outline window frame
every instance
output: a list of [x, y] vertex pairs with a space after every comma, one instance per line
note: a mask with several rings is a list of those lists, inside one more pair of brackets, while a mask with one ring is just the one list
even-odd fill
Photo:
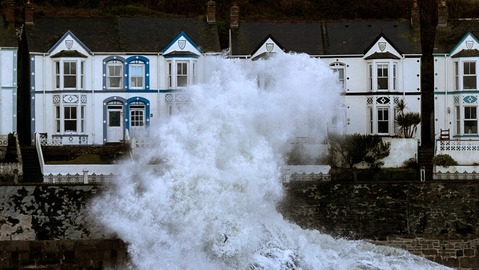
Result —
[[[398, 91], [399, 87], [399, 78], [398, 74], [399, 68], [399, 60], [378, 59], [380, 60], [373, 60], [368, 62], [367, 75], [367, 89], [372, 92], [377, 92]], [[385, 88], [379, 86], [384, 84], [387, 83], [387, 87]], [[383, 82], [379, 83], [381, 79]]]
[[[198, 70], [198, 63], [196, 57], [171, 57], [166, 61], [167, 67], [167, 87], [170, 89], [184, 88], [196, 83], [198, 78], [197, 74]], [[184, 83], [179, 83], [179, 78], [183, 78]], [[181, 64], [181, 71], [179, 68]]]
[[[60, 104], [54, 106], [55, 133], [60, 135], [65, 134], [86, 134], [86, 116], [87, 112], [85, 104]], [[74, 126], [74, 129], [69, 129], [70, 126]]]
[[[463, 134], [466, 135], [478, 135], [478, 123], [477, 110], [477, 106], [463, 106], [464, 117], [462, 123], [463, 121]], [[467, 126], [468, 127], [473, 127], [473, 131], [466, 131]], [[473, 125], [467, 124], [466, 126], [466, 123], [470, 123]], [[469, 108], [469, 113], [468, 111]]]
[[[331, 70], [333, 70], [334, 73], [337, 74], [339, 84], [340, 84], [342, 92], [343, 91], [345, 91], [346, 87], [346, 66], [344, 63], [338, 62], [334, 62], [329, 65], [329, 66]], [[341, 75], [342, 73], [342, 77], [341, 79]]]
[[[470, 91], [479, 90], [479, 78], [477, 70], [478, 69], [479, 57], [464, 57], [462, 58], [456, 58], [453, 63], [454, 82], [453, 83], [454, 90], [459, 91]], [[473, 69], [473, 72], [470, 70]]]
[[[123, 89], [124, 68], [124, 64], [119, 60], [115, 59], [113, 59], [106, 62], [106, 88], [109, 89]], [[119, 79], [119, 85], [117, 86], [111, 86], [111, 80], [113, 79]], [[116, 68], [119, 68], [119, 74], [113, 74], [113, 76], [110, 72], [110, 67], [111, 67], [115, 68], [114, 72], [116, 72]]]
[[[53, 81], [54, 88], [59, 90], [63, 89], [72, 90], [81, 90], [85, 88], [85, 77], [86, 79], [85, 70], [85, 60], [80, 60], [76, 58], [61, 58], [53, 61]], [[73, 78], [74, 85], [71, 86], [66, 83], [68, 78]], [[67, 74], [67, 63], [69, 68]], [[74, 73], [70, 71], [74, 69]]]

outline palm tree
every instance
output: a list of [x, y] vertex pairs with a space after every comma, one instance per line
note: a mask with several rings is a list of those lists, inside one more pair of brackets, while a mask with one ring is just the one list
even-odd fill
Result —
[[398, 136], [400, 136], [406, 138], [412, 138], [416, 132], [417, 130], [417, 126], [420, 124], [421, 120], [420, 114], [416, 112], [405, 112], [406, 106], [404, 99], [401, 99], [397, 104], [398, 114], [395, 119], [400, 127], [399, 131], [398, 132]]

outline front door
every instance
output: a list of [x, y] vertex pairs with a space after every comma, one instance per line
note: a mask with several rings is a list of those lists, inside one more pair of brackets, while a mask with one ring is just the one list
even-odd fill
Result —
[[124, 139], [123, 116], [123, 103], [116, 101], [109, 103], [107, 107], [107, 142], [118, 142]]
[[145, 123], [145, 106], [143, 102], [133, 102], [132, 104], [131, 102], [129, 109], [130, 107], [130, 137], [132, 138], [136, 137], [136, 138], [144, 136], [146, 124]]

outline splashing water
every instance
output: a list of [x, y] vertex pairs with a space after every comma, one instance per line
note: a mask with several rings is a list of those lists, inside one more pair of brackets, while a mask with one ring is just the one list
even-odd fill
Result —
[[275, 208], [282, 195], [282, 186], [279, 168], [283, 162], [283, 155], [289, 150], [290, 140], [301, 133], [320, 141], [325, 135], [327, 124], [339, 111], [340, 90], [334, 75], [322, 61], [305, 55], [279, 55], [266, 60], [246, 62], [216, 58], [206, 60], [208, 83], [187, 89], [191, 101], [179, 114], [151, 129], [149, 140], [154, 147], [144, 150], [135, 161], [125, 163], [121, 174], [102, 195], [94, 201], [91, 211], [101, 223], [128, 243], [132, 269], [433, 269], [440, 269], [439, 265], [397, 249], [375, 246], [365, 242], [336, 239], [315, 231], [304, 230], [284, 220]]

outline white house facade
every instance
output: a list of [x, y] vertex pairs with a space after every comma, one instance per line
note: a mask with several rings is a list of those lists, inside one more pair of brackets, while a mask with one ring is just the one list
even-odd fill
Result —
[[[477, 71], [479, 62], [479, 44], [476, 34], [470, 31], [476, 29], [469, 26], [469, 30], [457, 31], [455, 40], [447, 42], [439, 35], [436, 41], [437, 45], [434, 57], [435, 79], [434, 105], [435, 109], [435, 132], [437, 141], [436, 148], [436, 154], [449, 154], [461, 165], [473, 165], [479, 163], [479, 133], [478, 126], [479, 92]], [[447, 31], [447, 29], [441, 29], [439, 32]]]
[[18, 47], [13, 24], [4, 24], [3, 20], [0, 16], [0, 88], [0, 135], [6, 135], [17, 131], [17, 69]]
[[[338, 75], [338, 81], [342, 88], [343, 106], [343, 112], [335, 119], [344, 124], [342, 131], [348, 134], [358, 133], [363, 134], [375, 134], [386, 137], [397, 137], [401, 135], [395, 120], [397, 113], [397, 104], [400, 100], [404, 100], [407, 106], [406, 110], [412, 112], [420, 112], [420, 67], [421, 53], [418, 33], [408, 22], [372, 21], [352, 21], [350, 22], [288, 23], [255, 23], [245, 22], [231, 30], [231, 40], [230, 57], [254, 60], [261, 57], [265, 57], [270, 53], [283, 53], [288, 52], [305, 53], [323, 60]], [[420, 139], [420, 129], [415, 136]]]
[[[99, 145], [112, 142], [119, 142], [145, 135], [152, 121], [173, 114], [188, 100], [182, 89], [187, 86], [204, 80], [204, 58], [219, 53], [219, 44], [216, 27], [200, 19], [118, 18], [88, 19], [90, 18], [37, 18], [33, 27], [25, 29], [29, 47], [31, 111], [31, 133], [42, 133], [42, 139], [53, 144], [92, 144]], [[92, 25], [104, 25], [92, 30]], [[64, 23], [61, 27], [57, 25], [59, 20]], [[36, 33], [44, 35], [40, 40]], [[49, 43], [43, 41], [50, 38]], [[193, 39], [189, 36], [202, 38]]]

